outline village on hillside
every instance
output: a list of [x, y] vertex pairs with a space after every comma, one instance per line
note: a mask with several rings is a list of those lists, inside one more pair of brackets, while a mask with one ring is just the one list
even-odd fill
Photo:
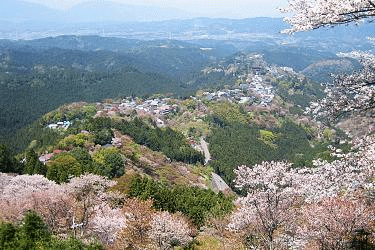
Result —
[[[238, 80], [235, 85], [225, 87], [215, 91], [199, 91], [196, 96], [191, 96], [187, 100], [191, 100], [197, 104], [194, 108], [198, 119], [202, 119], [209, 111], [207, 107], [207, 103], [214, 102], [226, 102], [249, 107], [270, 108], [277, 93], [277, 86], [274, 84], [275, 80], [289, 79], [293, 77], [302, 79], [304, 77], [287, 67], [280, 67], [267, 64], [261, 55], [257, 54], [246, 55], [242, 55], [235, 58], [235, 63], [224, 66], [213, 67], [204, 69], [204, 74], [209, 74], [213, 72], [223, 72], [226, 74], [233, 74]], [[150, 98], [146, 99], [127, 97], [95, 103], [95, 113], [94, 118], [99, 117], [121, 117], [125, 118], [140, 117], [150, 117], [154, 125], [160, 128], [170, 126], [170, 118], [187, 108], [183, 106], [184, 100], [175, 99], [159, 95], [155, 95]], [[203, 138], [196, 138], [188, 138], [189, 144], [195, 149], [204, 153], [206, 156], [205, 165], [211, 159]], [[74, 122], [74, 120], [65, 120], [47, 124], [47, 128], [54, 130], [67, 130]], [[42, 163], [46, 163], [56, 154], [61, 152], [49, 152], [51, 153], [41, 155], [39, 159]], [[114, 136], [110, 144], [104, 146], [108, 147], [121, 147], [121, 138]], [[81, 131], [81, 133], [89, 133], [86, 131]]]
[[305, 80], [305, 76], [295, 72], [291, 67], [283, 67], [267, 64], [262, 54], [251, 54], [247, 55], [243, 54], [236, 57], [233, 63], [226, 64], [222, 63], [214, 67], [207, 67], [201, 71], [205, 74], [208, 74], [221, 72], [227, 75], [234, 75], [237, 79], [236, 85], [232, 86], [231, 89], [225, 89], [214, 92], [204, 92], [203, 97], [209, 101], [220, 101], [224, 100], [241, 104], [251, 104], [264, 106], [264, 107], [271, 104], [275, 96], [276, 91], [275, 86], [275, 82], [294, 78], [301, 82]]

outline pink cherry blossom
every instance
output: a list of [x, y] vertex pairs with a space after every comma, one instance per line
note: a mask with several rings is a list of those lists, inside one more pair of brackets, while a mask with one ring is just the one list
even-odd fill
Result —
[[280, 11], [291, 13], [293, 14], [284, 18], [284, 20], [293, 26], [289, 29], [285, 30], [285, 32], [290, 33], [314, 29], [321, 27], [347, 23], [352, 22], [356, 22], [362, 19], [375, 16], [375, 3], [371, 0], [289, 0], [288, 5]]

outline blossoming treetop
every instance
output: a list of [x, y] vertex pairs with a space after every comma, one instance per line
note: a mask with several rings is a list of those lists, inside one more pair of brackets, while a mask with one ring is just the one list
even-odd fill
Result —
[[[316, 117], [324, 120], [328, 123], [337, 120], [350, 114], [356, 114], [362, 116], [374, 116], [375, 104], [375, 55], [365, 52], [353, 52], [349, 57], [355, 58], [363, 65], [362, 69], [351, 74], [335, 75], [332, 83], [326, 85], [326, 97], [312, 104], [309, 111]], [[328, 26], [333, 26], [353, 22], [357, 22], [363, 19], [375, 16], [375, 1], [371, 0], [289, 0], [289, 4], [281, 11], [293, 14], [283, 19], [291, 25], [291, 28], [283, 31], [285, 33], [291, 33], [310, 30]]]
[[362, 19], [375, 16], [375, 1], [369, 0], [290, 0], [288, 5], [281, 11], [293, 13], [293, 15], [285, 18], [284, 20], [292, 25], [292, 28], [284, 31], [284, 32], [291, 33], [308, 30], [315, 29], [326, 26], [349, 23], [358, 21]]

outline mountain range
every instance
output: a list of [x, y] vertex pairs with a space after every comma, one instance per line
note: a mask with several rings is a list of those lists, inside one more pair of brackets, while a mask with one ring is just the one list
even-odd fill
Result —
[[198, 16], [196, 14], [172, 8], [165, 8], [150, 6], [127, 5], [108, 1], [96, 1], [84, 2], [64, 11], [49, 8], [43, 5], [19, 0], [2, 0], [0, 3], [0, 20], [16, 22], [29, 21], [58, 22], [70, 23], [81, 22], [91, 22], [114, 21], [118, 22], [137, 21], [147, 21], [192, 18]]

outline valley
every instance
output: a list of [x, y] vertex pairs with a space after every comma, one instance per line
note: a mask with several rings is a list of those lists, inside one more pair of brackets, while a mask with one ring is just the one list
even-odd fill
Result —
[[[290, 7], [293, 11], [302, 13], [298, 18], [260, 17], [242, 19], [201, 17], [197, 14], [173, 8], [129, 5], [118, 2], [86, 1], [64, 10], [55, 9], [32, 2], [6, 0], [0, 4], [0, 148], [0, 249], [198, 249], [375, 249], [374, 210], [374, 86], [373, 25], [369, 22], [352, 22], [363, 18], [354, 11], [344, 20], [319, 21], [318, 15], [300, 0]], [[365, 11], [375, 11], [373, 4], [365, 3]], [[345, 13], [336, 16], [329, 13], [324, 17], [343, 18]], [[292, 27], [291, 34], [282, 32]], [[309, 13], [315, 18], [306, 18]]]

